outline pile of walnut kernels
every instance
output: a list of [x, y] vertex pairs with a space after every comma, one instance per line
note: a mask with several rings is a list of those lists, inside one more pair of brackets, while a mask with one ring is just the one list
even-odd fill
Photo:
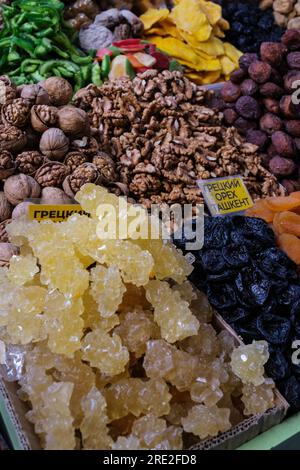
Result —
[[27, 210], [28, 198], [41, 198], [43, 203], [68, 203], [85, 183], [101, 184], [118, 195], [124, 195], [147, 206], [151, 203], [190, 203], [203, 202], [196, 184], [197, 179], [242, 174], [253, 198], [280, 193], [280, 189], [274, 176], [263, 168], [255, 146], [244, 142], [235, 129], [221, 126], [222, 115], [214, 110], [211, 101], [211, 94], [192, 83], [178, 72], [147, 71], [133, 80], [123, 79], [108, 83], [99, 88], [91, 84], [74, 95], [70, 85], [63, 78], [53, 77], [38, 85], [28, 85], [18, 88], [6, 77], [0, 77], [0, 94], [1, 112], [0, 135], [0, 242], [7, 242], [5, 227], [9, 219], [17, 217]]

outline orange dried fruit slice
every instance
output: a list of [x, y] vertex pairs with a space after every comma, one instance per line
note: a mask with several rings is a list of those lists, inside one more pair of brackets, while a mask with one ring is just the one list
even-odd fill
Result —
[[277, 213], [276, 217], [274, 218], [273, 223], [275, 230], [277, 234], [281, 234], [286, 233], [294, 235], [298, 237], [300, 237], [300, 215], [297, 214], [289, 211], [285, 211], [281, 213]]
[[300, 264], [300, 239], [296, 237], [297, 236], [290, 234], [284, 233], [280, 235], [279, 234], [278, 241], [279, 247], [287, 254], [289, 258], [295, 262], [296, 264]]
[[275, 214], [272, 210], [270, 210], [266, 203], [267, 202], [263, 199], [258, 199], [255, 203], [253, 207], [249, 208], [246, 212], [245, 215], [251, 217], [256, 217], [260, 218], [264, 220], [268, 223], [272, 222]]
[[290, 194], [290, 196], [294, 198], [296, 198], [300, 200], [300, 191], [297, 191]]
[[264, 200], [266, 200], [267, 207], [271, 210], [275, 212], [287, 211], [295, 208], [299, 206], [300, 206], [300, 198], [295, 197], [289, 196], [268, 197]]

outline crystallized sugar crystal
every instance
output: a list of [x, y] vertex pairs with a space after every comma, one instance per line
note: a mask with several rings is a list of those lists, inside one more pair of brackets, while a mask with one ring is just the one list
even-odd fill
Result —
[[182, 423], [183, 429], [187, 432], [192, 433], [197, 436], [203, 439], [207, 437], [212, 437], [217, 436], [219, 432], [224, 432], [231, 428], [231, 424], [229, 420], [230, 410], [225, 408], [219, 408], [215, 405], [210, 407], [203, 405], [198, 405], [193, 407], [185, 418], [182, 418]]
[[41, 405], [34, 415], [33, 419], [31, 419], [32, 415], [31, 412], [27, 413], [28, 418], [34, 423], [36, 431], [40, 434], [44, 435], [45, 445], [45, 450], [72, 450], [75, 446], [75, 434], [73, 424], [73, 419], [71, 414], [69, 405], [74, 385], [72, 383], [64, 382], [54, 383], [48, 387], [46, 391], [41, 393]]
[[154, 308], [154, 318], [156, 322], [160, 327], [161, 331], [161, 336], [168, 342], [173, 343], [192, 335], [196, 335], [199, 327], [199, 322], [189, 309], [189, 304], [181, 299], [180, 294], [177, 292], [172, 291], [167, 282], [163, 282], [158, 280], [154, 280], [149, 282], [146, 288], [146, 294], [147, 300], [151, 303]]
[[151, 379], [147, 381], [137, 378], [130, 378], [121, 380], [113, 384], [108, 388], [104, 390], [105, 397], [108, 405], [108, 412], [110, 419], [118, 419], [123, 417], [130, 413], [137, 417], [143, 414], [151, 413], [158, 417], [169, 413], [170, 409], [169, 402], [171, 398], [167, 384], [162, 380]]
[[89, 450], [106, 449], [110, 449], [113, 442], [111, 437], [109, 435], [107, 426], [108, 422], [106, 401], [102, 394], [94, 386], [87, 395], [81, 401], [81, 406], [83, 411], [84, 417], [80, 426], [80, 430], [82, 435], [83, 444], [83, 448]]
[[127, 348], [123, 346], [120, 337], [116, 334], [110, 335], [99, 329], [95, 329], [95, 330], [87, 334], [84, 338], [82, 342], [83, 359], [89, 362], [91, 366], [99, 369], [102, 373], [110, 375], [116, 375], [125, 370], [125, 367], [129, 360], [129, 354]]
[[263, 413], [268, 409], [272, 408], [275, 404], [274, 397], [274, 391], [275, 385], [272, 379], [265, 379], [264, 383], [256, 387], [252, 384], [247, 384], [243, 386], [242, 391], [243, 394], [241, 399], [245, 406], [244, 414], [247, 416], [256, 414]]
[[23, 285], [31, 281], [34, 277], [39, 271], [37, 264], [37, 259], [31, 255], [25, 256], [13, 256], [10, 261], [10, 264], [8, 272], [8, 279], [13, 283], [17, 285]]
[[126, 290], [117, 266], [112, 265], [108, 269], [104, 266], [97, 266], [91, 269], [91, 293], [98, 306], [98, 310], [101, 316], [105, 318], [112, 316], [117, 310], [122, 300], [123, 295]]
[[73, 299], [67, 298], [62, 294], [57, 291], [50, 291], [47, 296], [44, 311], [44, 330], [48, 337], [48, 345], [50, 350], [57, 353], [72, 356], [74, 352], [80, 349], [81, 345], [80, 341], [83, 334], [83, 330], [84, 322], [81, 316], [83, 312], [83, 304], [82, 299]]
[[147, 341], [159, 335], [159, 329], [155, 323], [152, 312], [149, 312], [138, 309], [134, 311], [130, 311], [120, 315], [121, 324], [115, 328], [115, 332], [119, 335], [123, 343], [128, 349], [130, 352], [134, 353], [137, 358], [142, 356], [146, 351], [146, 345]]
[[231, 366], [233, 371], [243, 382], [252, 384], [256, 386], [261, 385], [264, 381], [264, 364], [268, 361], [269, 355], [267, 341], [253, 341], [252, 344], [238, 347], [232, 352], [231, 361]]
[[27, 419], [31, 421], [44, 449], [181, 450], [185, 441], [184, 431], [203, 439], [225, 431], [251, 414], [262, 413], [274, 405], [273, 383], [264, 377], [264, 365], [268, 358], [267, 343], [261, 341], [235, 349], [234, 339], [227, 331], [216, 332], [212, 325], [212, 309], [205, 295], [196, 290], [187, 279], [193, 268], [182, 254], [168, 242], [158, 239], [138, 239], [137, 235], [147, 224], [147, 212], [143, 213], [126, 239], [104, 236], [104, 213], [110, 205], [116, 215], [116, 229], [126, 229], [126, 210], [132, 206], [99, 186], [86, 184], [75, 197], [89, 215], [76, 214], [61, 223], [30, 221], [22, 218], [14, 220], [7, 228], [11, 241], [20, 247], [20, 255], [13, 257], [9, 268], [0, 267], [0, 374], [6, 381], [19, 381], [18, 397], [28, 403]]

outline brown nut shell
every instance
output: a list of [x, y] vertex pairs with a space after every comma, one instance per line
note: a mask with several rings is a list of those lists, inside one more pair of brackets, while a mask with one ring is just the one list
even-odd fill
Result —
[[51, 186], [56, 187], [60, 187], [65, 179], [69, 173], [68, 167], [62, 163], [58, 161], [48, 161], [38, 170], [35, 176], [36, 181], [39, 183], [42, 188]]
[[55, 106], [41, 105], [34, 105], [31, 109], [31, 125], [33, 129], [37, 132], [43, 133], [51, 127], [55, 126], [57, 120], [57, 116], [58, 110]]
[[50, 102], [53, 106], [63, 106], [69, 103], [72, 97], [73, 91], [71, 84], [68, 81], [61, 77], [50, 77], [44, 81], [39, 83], [47, 92], [49, 96]]
[[13, 156], [10, 152], [6, 150], [2, 150], [1, 152], [0, 150], [0, 180], [6, 179], [10, 176], [15, 172], [16, 166]]
[[74, 173], [73, 172], [76, 168], [82, 164], [87, 162], [87, 157], [82, 153], [78, 151], [72, 151], [74, 152], [69, 152], [66, 156], [64, 160], [64, 164], [69, 168], [70, 173]]
[[41, 204], [71, 204], [75, 201], [71, 198], [61, 189], [56, 187], [52, 187], [48, 186], [50, 187], [45, 187], [42, 189], [41, 200], [40, 199]]
[[10, 260], [12, 256], [20, 254], [19, 253], [19, 248], [14, 245], [10, 243], [0, 243], [0, 267], [8, 266]]
[[29, 119], [30, 111], [30, 107], [27, 101], [21, 98], [18, 98], [4, 105], [3, 105], [1, 113], [2, 118], [2, 122], [5, 124], [14, 126], [19, 127], [24, 127]]
[[25, 85], [23, 86], [20, 94], [21, 98], [25, 99], [30, 105], [30, 106], [37, 105], [48, 105], [50, 100], [47, 91], [38, 84], [32, 84], [30, 85]]
[[63, 160], [64, 156], [65, 156], [69, 149], [69, 140], [62, 130], [57, 128], [51, 128], [46, 131], [43, 134], [40, 141], [40, 152], [48, 158], [55, 161]]
[[45, 159], [45, 158], [40, 152], [36, 151], [25, 151], [18, 155], [15, 160], [18, 170], [22, 173], [29, 175], [34, 175], [37, 170], [41, 167]]
[[0, 243], [7, 243], [9, 242], [9, 238], [8, 234], [6, 230], [7, 225], [10, 223], [11, 223], [11, 219], [7, 219], [0, 223]]
[[8, 150], [12, 152], [17, 152], [23, 149], [27, 142], [27, 138], [26, 133], [22, 130], [14, 126], [6, 125], [0, 125], [0, 150]]
[[100, 184], [102, 181], [97, 168], [95, 164], [89, 163], [84, 163], [77, 168], [72, 174], [67, 177], [63, 183], [63, 188], [68, 196], [73, 197], [80, 189], [84, 184], [89, 183]]
[[5, 195], [9, 202], [15, 206], [26, 199], [34, 198], [38, 198], [41, 192], [41, 188], [35, 179], [28, 175], [22, 174], [10, 176], [5, 182], [4, 187], [4, 191]]
[[28, 214], [28, 209], [29, 205], [33, 204], [32, 202], [28, 201], [24, 201], [20, 203], [14, 208], [14, 209], [12, 213], [12, 219], [16, 219], [17, 218], [22, 217]]
[[7, 219], [11, 218], [13, 208], [9, 201], [8, 200], [4, 192], [2, 191], [0, 191], [0, 222], [1, 222]]
[[87, 136], [90, 132], [90, 128], [89, 121], [87, 113], [83, 110], [70, 105], [63, 107], [59, 109], [58, 114], [58, 125], [61, 130], [67, 135], [79, 138], [83, 136]]

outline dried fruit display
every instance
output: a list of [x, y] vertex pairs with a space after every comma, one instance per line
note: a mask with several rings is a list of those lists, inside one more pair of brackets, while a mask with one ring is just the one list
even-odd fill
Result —
[[140, 17], [144, 24], [146, 39], [171, 56], [178, 60], [185, 68], [187, 77], [199, 84], [207, 84], [221, 81], [228, 78], [231, 72], [238, 68], [238, 62], [241, 52], [229, 43], [221, 41], [225, 37], [225, 33], [229, 28], [229, 24], [222, 16], [222, 10], [220, 6], [204, 0], [177, 0], [171, 12], [166, 8], [155, 9], [151, 8]]
[[133, 81], [125, 78], [106, 83], [100, 88], [89, 86], [75, 94], [74, 104], [88, 112], [92, 134], [99, 143], [99, 148], [114, 160], [114, 176], [110, 183], [122, 183], [118, 186], [108, 185], [112, 191], [122, 192], [145, 205], [167, 203], [202, 202], [200, 191], [196, 184], [196, 180], [219, 176], [241, 174], [253, 198], [274, 194], [285, 193], [278, 186], [275, 178], [263, 168], [255, 146], [245, 143], [236, 131], [222, 126], [220, 113], [214, 111], [209, 101], [211, 94], [191, 82], [179, 72], [150, 70], [138, 75]]
[[296, 264], [300, 265], [300, 192], [295, 192], [286, 197], [259, 199], [252, 208], [247, 211], [247, 215], [260, 218], [271, 224], [277, 238], [278, 245]]
[[[75, 197], [91, 217], [76, 214], [62, 223], [28, 221], [27, 217], [14, 220], [7, 229], [11, 242], [19, 246], [20, 254], [12, 258], [9, 268], [1, 268], [0, 275], [1, 298], [0, 303], [0, 351], [1, 373], [5, 380], [18, 381], [20, 398], [31, 406], [25, 417], [33, 424], [44, 449], [150, 449], [181, 450], [192, 434], [201, 439], [218, 435], [244, 419], [242, 411], [260, 413], [274, 407], [273, 381], [263, 378], [263, 365], [268, 358], [267, 347], [260, 341], [235, 349], [235, 341], [228, 331], [216, 332], [211, 323], [212, 310], [204, 295], [196, 291], [186, 279], [193, 269], [185, 258], [172, 244], [157, 240], [140, 240], [135, 237], [120, 240], [106, 239], [97, 236], [97, 206], [110, 202], [117, 210], [120, 198], [93, 184], [86, 184]], [[245, 348], [250, 359], [245, 363]], [[253, 393], [257, 400], [253, 403]]]
[[[265, 41], [279, 41], [284, 30], [278, 22], [279, 27], [275, 23], [272, 8], [271, 9], [272, 0], [214, 0], [222, 6], [222, 11], [223, 17], [229, 22], [230, 27], [226, 32], [226, 39], [243, 52], [249, 52], [253, 53], [259, 51], [260, 44]], [[287, 0], [281, 0], [284, 2]]]
[[240, 68], [232, 74], [230, 81], [225, 84], [221, 92], [222, 100], [220, 107], [224, 112], [225, 123], [229, 126], [235, 126], [246, 138], [248, 142], [258, 145], [264, 166], [278, 178], [288, 193], [296, 191], [300, 188], [298, 155], [300, 130], [299, 121], [298, 87], [300, 76], [299, 72], [300, 38], [299, 30], [291, 29], [286, 31], [279, 42], [263, 42], [260, 46], [260, 54], [247, 53], [240, 58]]
[[[300, 410], [299, 392], [295, 392], [300, 389], [299, 367], [292, 361], [293, 343], [299, 334], [300, 302], [300, 280], [297, 273], [296, 264], [280, 249], [276, 245], [275, 234], [264, 220], [254, 217], [235, 216], [231, 217], [205, 217], [205, 239], [203, 249], [193, 253], [195, 257], [194, 270], [190, 277], [193, 283], [206, 293], [211, 304], [246, 342], [258, 341], [255, 347], [248, 345], [237, 349], [232, 356], [232, 369], [238, 377], [250, 380], [251, 373], [243, 368], [254, 360], [256, 366], [253, 384], [260, 389], [262, 395], [268, 400], [269, 390], [268, 383], [261, 388], [260, 382], [263, 378], [263, 366], [266, 362], [266, 372], [274, 380], [293, 409]], [[299, 256], [300, 240], [294, 235], [285, 233], [280, 244], [282, 248], [289, 245], [291, 251]], [[262, 201], [267, 205], [270, 200], [271, 207], [290, 206], [300, 202], [295, 197], [289, 196], [289, 198], [268, 198]], [[247, 386], [244, 391], [248, 401], [246, 405], [251, 411], [260, 400], [254, 400], [251, 389]], [[265, 212], [265, 208], [259, 204], [256, 210], [249, 209], [253, 215], [259, 216], [259, 211]], [[236, 354], [243, 357], [242, 363], [235, 365]], [[294, 237], [299, 245], [294, 245], [289, 237]], [[184, 248], [184, 239], [177, 244]], [[265, 349], [269, 344], [269, 354]], [[262, 367], [260, 374], [258, 364]]]

